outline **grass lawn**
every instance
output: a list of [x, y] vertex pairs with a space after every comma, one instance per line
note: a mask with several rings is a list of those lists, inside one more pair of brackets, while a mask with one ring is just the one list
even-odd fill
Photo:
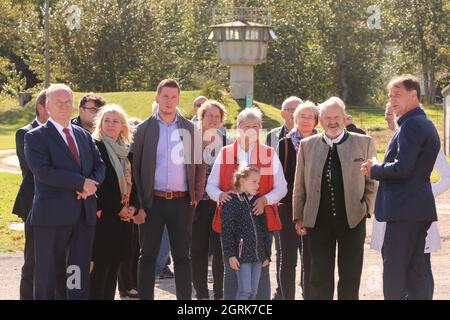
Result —
[[15, 252], [23, 250], [24, 242], [23, 231], [16, 231], [9, 228], [10, 223], [15, 222], [21, 222], [21, 219], [11, 213], [15, 199], [21, 180], [21, 175], [5, 173], [0, 173], [0, 252]]
[[[0, 150], [15, 148], [15, 141], [14, 136], [17, 129], [31, 122], [34, 118], [34, 101], [32, 101], [23, 108], [18, 106], [16, 100], [9, 99], [7, 100], [0, 100]], [[154, 102], [155, 92], [114, 92], [110, 93], [100, 93], [108, 103], [114, 103], [123, 107], [128, 115], [142, 119], [146, 119], [150, 115], [152, 102]], [[280, 125], [282, 120], [279, 110], [273, 106], [255, 101], [255, 104], [262, 110], [264, 117], [264, 128], [270, 129]], [[224, 104], [227, 109], [228, 115], [225, 125], [226, 128], [234, 128], [236, 125], [236, 118], [238, 114], [244, 107], [244, 102], [238, 101], [226, 96]], [[201, 93], [198, 91], [181, 91], [180, 107], [184, 115], [190, 119], [193, 115], [192, 110], [192, 101]], [[75, 107], [74, 117], [77, 112], [77, 105], [83, 93], [75, 93]]]

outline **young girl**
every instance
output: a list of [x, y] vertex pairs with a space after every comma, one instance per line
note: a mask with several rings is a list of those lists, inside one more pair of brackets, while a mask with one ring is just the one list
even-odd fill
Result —
[[247, 166], [239, 169], [235, 172], [233, 179], [233, 183], [236, 193], [232, 194], [231, 199], [223, 205], [222, 212], [222, 242], [224, 257], [231, 267], [236, 273], [238, 281], [237, 300], [254, 300], [256, 297], [261, 270], [261, 268], [267, 266], [271, 255], [270, 236], [267, 226], [265, 213], [256, 217], [252, 212], [253, 203], [256, 199], [260, 178], [260, 173], [259, 168], [252, 166]]

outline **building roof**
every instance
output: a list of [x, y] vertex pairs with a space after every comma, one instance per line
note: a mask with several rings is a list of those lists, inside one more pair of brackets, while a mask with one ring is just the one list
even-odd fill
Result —
[[230, 22], [216, 25], [210, 26], [214, 28], [219, 27], [253, 27], [270, 28], [269, 26], [257, 23], [245, 21], [243, 21], [237, 20], [239, 21]]

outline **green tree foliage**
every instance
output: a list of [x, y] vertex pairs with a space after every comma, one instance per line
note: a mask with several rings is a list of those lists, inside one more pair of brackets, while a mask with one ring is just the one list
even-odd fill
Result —
[[[395, 74], [406, 72], [423, 75], [426, 100], [432, 102], [436, 83], [447, 84], [449, 79], [450, 47], [448, 32], [450, 17], [450, 0], [251, 0], [245, 1], [233, 0], [51, 0], [51, 81], [67, 82], [80, 91], [109, 91], [154, 90], [161, 78], [172, 77], [179, 79], [183, 89], [199, 89], [214, 83], [227, 90], [230, 70], [216, 61], [216, 44], [208, 39], [211, 29], [213, 7], [244, 6], [270, 8], [272, 16], [271, 26], [278, 38], [269, 43], [267, 62], [255, 68], [255, 98], [273, 103], [279, 103], [288, 96], [297, 95], [304, 99], [321, 101], [332, 95], [339, 96], [352, 105], [383, 104], [385, 83]], [[44, 49], [42, 8], [46, 0], [0, 0], [0, 88], [8, 88], [9, 92], [21, 90], [21, 86], [32, 87], [43, 80], [43, 60]], [[68, 28], [75, 22], [70, 8], [74, 4], [80, 8], [79, 28]], [[381, 16], [374, 18], [368, 7], [376, 5]]]

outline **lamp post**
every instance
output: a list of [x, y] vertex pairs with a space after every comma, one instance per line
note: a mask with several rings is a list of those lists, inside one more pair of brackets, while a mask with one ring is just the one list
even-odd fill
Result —
[[49, 1], [51, 0], [46, 0], [45, 3], [45, 21], [44, 25], [45, 29], [45, 88], [48, 88], [50, 84], [50, 66], [49, 45], [49, 32], [50, 12], [50, 8]]

